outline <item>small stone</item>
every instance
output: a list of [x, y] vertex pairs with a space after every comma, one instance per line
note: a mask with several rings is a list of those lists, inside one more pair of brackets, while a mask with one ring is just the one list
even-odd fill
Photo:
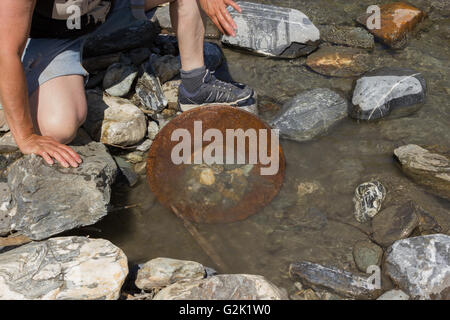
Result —
[[191, 261], [187, 261], [165, 258], [156, 258], [145, 263], [138, 272], [137, 278], [135, 283], [138, 288], [149, 291], [153, 289], [166, 287], [178, 281], [190, 281], [203, 279], [205, 276], [205, 268], [199, 263]]
[[321, 36], [321, 40], [334, 44], [339, 45], [343, 45], [357, 48], [368, 49], [374, 49], [374, 39], [373, 35], [366, 31], [365, 29], [357, 27], [345, 26], [327, 25], [323, 25], [319, 27]]
[[306, 289], [306, 290], [302, 290], [291, 297], [292, 300], [320, 300], [320, 298], [313, 289]]
[[167, 100], [163, 92], [160, 81], [155, 75], [155, 73], [152, 69], [151, 65], [147, 64], [144, 68], [143, 74], [138, 80], [136, 86], [136, 93], [143, 106], [147, 110], [152, 110], [157, 112], [161, 112], [168, 104]]
[[387, 192], [385, 187], [381, 183], [377, 181], [373, 181], [371, 182], [367, 182], [360, 185], [356, 188], [355, 193], [353, 200], [355, 206], [355, 210], [354, 214], [357, 221], [361, 223], [367, 222], [377, 214], [381, 209], [382, 202], [385, 198]]
[[148, 132], [148, 138], [152, 140], [154, 140], [159, 131], [159, 128], [158, 123], [157, 123], [153, 121], [149, 121], [147, 132]]
[[154, 300], [287, 300], [288, 298], [285, 292], [274, 285], [261, 276], [240, 274], [233, 274], [229, 275], [218, 275], [209, 277], [205, 279], [193, 281], [179, 282], [173, 284], [159, 291], [154, 298]]
[[410, 69], [400, 68], [383, 68], [366, 73], [362, 78], [358, 79], [354, 90], [352, 99], [353, 107], [350, 115], [354, 118], [364, 120], [375, 120], [387, 116], [393, 111], [400, 115], [404, 116], [409, 115], [417, 111], [425, 100], [426, 94], [426, 83], [424, 78], [420, 73]]
[[213, 185], [215, 182], [215, 177], [214, 173], [212, 169], [208, 168], [209, 169], [204, 169], [200, 174], [200, 183], [204, 185], [209, 186]]
[[172, 79], [180, 73], [181, 66], [181, 62], [177, 57], [169, 55], [161, 56], [154, 54], [152, 54], [150, 58], [150, 62], [156, 75], [159, 79], [161, 84], [163, 84]]
[[419, 216], [416, 212], [415, 205], [411, 202], [398, 206], [389, 207], [383, 210], [372, 219], [373, 238], [376, 242], [384, 247], [388, 247], [393, 243], [398, 240], [407, 238], [419, 224]]
[[392, 289], [394, 290], [390, 290], [384, 293], [379, 297], [378, 296], [377, 300], [409, 300], [409, 296], [401, 290], [400, 290]]
[[326, 133], [341, 120], [347, 117], [347, 112], [348, 106], [347, 101], [335, 92], [324, 88], [320, 88], [307, 91], [299, 94], [285, 104], [272, 122], [272, 127], [280, 130], [281, 137], [301, 142], [310, 140], [318, 136]]
[[395, 157], [405, 174], [416, 182], [426, 187], [430, 191], [446, 199], [450, 199], [450, 152], [441, 148], [430, 148], [426, 149], [416, 145], [411, 144], [409, 145], [402, 146], [394, 150]]
[[357, 20], [366, 27], [376, 38], [380, 40], [385, 44], [395, 49], [400, 49], [405, 47], [408, 42], [408, 35], [425, 17], [425, 13], [414, 6], [401, 2], [395, 2], [382, 5], [379, 6], [381, 15], [380, 28], [376, 26], [372, 26], [374, 18], [365, 14]]
[[126, 161], [122, 158], [118, 157], [114, 157], [114, 161], [115, 160], [118, 167], [121, 172], [126, 179], [130, 187], [134, 187], [138, 182], [139, 178], [136, 173], [132, 170], [132, 165]]
[[421, 236], [397, 241], [387, 250], [386, 255], [385, 269], [387, 273], [394, 282], [396, 284], [413, 299], [441, 299], [446, 300], [450, 299], [450, 236], [442, 234], [435, 234], [433, 235]]
[[175, 110], [178, 110], [178, 90], [181, 83], [181, 80], [173, 80], [167, 82], [163, 84], [162, 89], [166, 98], [168, 102], [168, 108]]
[[1, 104], [0, 107], [0, 132], [7, 132], [9, 131], [9, 127], [6, 120], [3, 109], [1, 109]]
[[235, 37], [227, 36], [222, 36], [222, 43], [248, 50], [262, 55], [286, 58], [296, 58], [310, 53], [317, 47], [317, 43], [320, 38], [320, 32], [305, 14], [297, 10], [293, 9], [243, 1], [237, 1], [242, 9], [242, 13], [240, 13], [230, 6], [228, 9], [238, 28]]
[[140, 144], [136, 147], [136, 150], [144, 153], [148, 151], [151, 147], [153, 140], [149, 139], [146, 139]]
[[375, 265], [380, 266], [381, 262], [383, 251], [379, 246], [370, 241], [359, 241], [354, 245], [353, 250], [353, 256], [356, 264], [359, 270], [366, 273], [369, 266]]
[[125, 99], [103, 95], [100, 91], [90, 90], [87, 93], [88, 108], [89, 112], [84, 127], [89, 134], [94, 140], [99, 141], [105, 144], [122, 147], [133, 146], [142, 140], [147, 133], [147, 129], [146, 118], [143, 112], [129, 101]]
[[127, 258], [122, 251], [107, 240], [99, 239], [91, 239], [83, 237], [61, 237], [39, 242], [33, 242], [0, 254], [0, 300], [115, 300], [119, 298], [122, 286], [128, 273], [128, 265]]
[[328, 267], [304, 261], [306, 262], [291, 263], [289, 270], [290, 277], [294, 280], [301, 281], [303, 285], [306, 285], [315, 288], [327, 288], [340, 295], [359, 299], [366, 298], [373, 298], [379, 294], [379, 290], [366, 279], [360, 276], [354, 275], [352, 273], [332, 267]]
[[137, 70], [134, 66], [126, 65], [119, 63], [117, 63], [110, 66], [107, 71], [103, 80], [103, 87], [108, 94], [112, 96], [121, 97], [125, 96], [130, 92], [132, 85], [138, 74]]
[[136, 164], [135, 163], [134, 170], [137, 174], [141, 175], [146, 173], [146, 169], [147, 163], [148, 162], [144, 161]]
[[319, 50], [308, 56], [306, 63], [311, 69], [320, 74], [328, 76], [341, 77], [353, 77], [361, 75], [366, 72], [371, 68], [371, 56], [366, 51], [359, 49], [347, 47], [333, 46], [326, 46], [319, 49]]
[[125, 157], [127, 160], [134, 164], [142, 162], [144, 160], [143, 155], [144, 154], [140, 151], [133, 151], [135, 152], [128, 153]]

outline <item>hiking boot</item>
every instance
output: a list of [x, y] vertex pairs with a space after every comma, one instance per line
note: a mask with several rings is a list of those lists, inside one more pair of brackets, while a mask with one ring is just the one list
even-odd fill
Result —
[[207, 70], [203, 79], [203, 83], [199, 89], [194, 93], [190, 93], [184, 88], [182, 84], [179, 87], [179, 92], [178, 101], [179, 109], [183, 112], [197, 107], [211, 105], [226, 105], [239, 106], [245, 104], [245, 101], [253, 97], [253, 90], [245, 85], [237, 83], [229, 83], [218, 80], [211, 71]]

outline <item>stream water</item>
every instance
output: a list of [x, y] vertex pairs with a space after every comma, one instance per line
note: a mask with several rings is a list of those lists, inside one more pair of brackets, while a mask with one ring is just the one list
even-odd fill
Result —
[[[386, 185], [388, 194], [383, 206], [399, 204], [411, 199], [435, 218], [448, 234], [450, 227], [450, 203], [434, 196], [404, 176], [393, 160], [392, 154], [396, 147], [409, 143], [450, 147], [450, 104], [448, 99], [450, 92], [450, 49], [449, 20], [434, 14], [421, 25], [419, 34], [411, 38], [408, 47], [399, 51], [393, 51], [378, 43], [372, 54], [374, 61], [373, 68], [390, 66], [414, 68], [425, 76], [428, 86], [427, 101], [419, 111], [409, 117], [384, 119], [370, 123], [346, 119], [327, 135], [305, 143], [282, 141], [287, 163], [285, 182], [277, 198], [262, 211], [241, 222], [211, 225], [197, 224], [197, 229], [227, 265], [220, 273], [243, 273], [263, 275], [275, 283], [291, 291], [293, 283], [287, 274], [290, 262], [305, 260], [339, 267], [353, 272], [357, 271], [352, 255], [353, 246], [357, 241], [367, 239], [371, 229], [370, 224], [360, 224], [354, 219], [352, 197], [358, 184], [376, 178]], [[158, 256], [197, 261], [211, 267], [217, 268], [173, 213], [160, 205], [150, 191], [143, 175], [139, 184], [134, 189], [120, 183], [115, 186], [112, 198], [114, 207], [139, 204], [139, 206], [113, 212], [95, 226], [83, 229], [77, 233], [108, 239], [124, 250], [131, 264], [142, 263]], [[354, 79], [331, 78], [317, 74], [305, 66], [305, 59], [277, 60], [254, 56], [224, 48], [230, 74], [237, 81], [246, 83], [256, 89], [263, 103], [269, 101], [282, 103], [302, 91], [321, 87], [334, 89], [350, 100]], [[373, 1], [325, 0], [284, 0], [280, 1], [254, 1], [296, 8], [307, 14], [316, 25], [323, 24], [355, 25], [355, 19]], [[411, 1], [410, 3], [420, 8], [429, 7], [429, 1]], [[266, 119], [270, 117], [270, 112], [266, 112]]]

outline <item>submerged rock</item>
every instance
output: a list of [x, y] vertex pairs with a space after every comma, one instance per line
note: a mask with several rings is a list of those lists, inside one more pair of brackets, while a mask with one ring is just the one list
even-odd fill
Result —
[[374, 285], [366, 278], [352, 274], [352, 273], [332, 267], [328, 267], [309, 262], [299, 262], [290, 264], [289, 273], [291, 278], [296, 281], [301, 281], [303, 285], [310, 286], [314, 288], [325, 288], [331, 290], [337, 294], [347, 297], [363, 299], [366, 298], [374, 298], [380, 293], [380, 289]]
[[331, 90], [323, 88], [319, 88], [308, 91], [299, 94], [283, 106], [279, 113], [272, 122], [272, 128], [279, 129], [282, 137], [293, 140], [300, 141], [306, 141], [329, 131], [329, 129], [343, 119], [347, 117], [348, 105], [345, 99], [335, 92]]
[[222, 42], [228, 45], [234, 46], [260, 54], [268, 56], [287, 58], [296, 58], [310, 53], [317, 47], [317, 43], [320, 38], [320, 32], [305, 14], [297, 10], [286, 8], [247, 2], [243, 1], [237, 1], [238, 5], [242, 8], [242, 13], [239, 13], [230, 6], [228, 10], [238, 26], [236, 33], [236, 37], [226, 36], [222, 36]]
[[449, 152], [442, 150], [426, 149], [416, 145], [411, 144], [409, 145], [402, 146], [394, 150], [394, 156], [399, 163], [404, 173], [416, 182], [424, 186], [429, 190], [438, 195], [446, 199], [450, 199], [450, 159]]
[[360, 271], [366, 273], [368, 268], [373, 265], [379, 266], [381, 264], [381, 260], [383, 255], [383, 251], [381, 247], [372, 242], [367, 240], [368, 241], [360, 241], [355, 244], [353, 248], [353, 255], [356, 265]]
[[205, 268], [199, 263], [191, 261], [187, 261], [165, 258], [157, 258], [151, 260], [144, 264], [138, 272], [137, 278], [135, 283], [138, 288], [144, 290], [152, 290], [152, 289], [165, 287], [179, 281], [190, 281], [203, 279], [205, 276]]
[[450, 237], [443, 234], [436, 234], [432, 235], [422, 236], [397, 241], [388, 249], [385, 267], [387, 272], [390, 277], [397, 285], [414, 299], [450, 299]]
[[127, 258], [122, 251], [107, 240], [99, 239], [91, 239], [83, 237], [60, 237], [41, 242], [33, 242], [7, 252], [0, 254], [0, 300], [111, 300], [119, 298], [121, 288], [128, 273]]
[[419, 216], [416, 212], [415, 205], [411, 202], [398, 206], [389, 207], [383, 210], [377, 215], [372, 220], [373, 237], [376, 242], [384, 247], [389, 246], [396, 241], [402, 239], [407, 238], [419, 224]]
[[382, 5], [379, 5], [381, 17], [380, 26], [373, 25], [374, 21], [373, 14], [367, 15], [366, 13], [357, 20], [365, 26], [374, 35], [385, 44], [395, 49], [400, 49], [405, 47], [408, 42], [408, 35], [417, 25], [420, 22], [425, 18], [425, 13], [419, 9], [411, 5], [401, 2], [395, 2]]
[[338, 77], [351, 77], [358, 76], [368, 71], [371, 65], [371, 56], [364, 50], [354, 48], [337, 46], [325, 46], [307, 57], [306, 65], [316, 72], [323, 75]]
[[322, 41], [338, 45], [342, 45], [352, 47], [366, 49], [374, 49], [374, 39], [373, 35], [366, 31], [365, 29], [357, 27], [345, 26], [327, 25], [319, 26]]
[[84, 161], [78, 168], [63, 168], [56, 164], [52, 166], [47, 165], [43, 159], [35, 155], [28, 155], [15, 162], [9, 169], [8, 178], [8, 184], [12, 192], [13, 198], [17, 205], [17, 212], [11, 219], [9, 227], [10, 231], [17, 231], [34, 240], [41, 240], [56, 234], [82, 226], [94, 224], [106, 215], [111, 193], [111, 185], [115, 179], [117, 168], [115, 163], [103, 144], [95, 142], [91, 142], [86, 145], [72, 147]]
[[397, 290], [393, 289], [394, 290], [390, 290], [384, 293], [379, 297], [378, 296], [377, 300], [409, 300], [409, 296], [401, 290]]
[[166, 107], [168, 103], [166, 98], [163, 92], [160, 81], [156, 75], [151, 65], [147, 64], [144, 68], [143, 74], [138, 80], [136, 86], [136, 93], [144, 109], [151, 110], [158, 112], [162, 111]]
[[129, 101], [124, 99], [103, 95], [103, 93], [95, 90], [89, 90], [87, 94], [88, 107], [89, 111], [84, 127], [92, 138], [97, 141], [110, 145], [126, 147], [134, 145], [142, 140], [146, 136], [147, 130], [146, 118], [143, 112]]
[[356, 86], [353, 93], [353, 108], [350, 115], [356, 119], [369, 120], [375, 120], [387, 116], [390, 112], [394, 110], [402, 115], [408, 115], [417, 111], [425, 100], [426, 92], [426, 83], [424, 78], [420, 73], [410, 69], [398, 68], [382, 68], [365, 74], [362, 78], [357, 80]]
[[261, 276], [240, 274], [233, 274], [231, 275], [218, 275], [209, 277], [205, 279], [194, 281], [178, 282], [163, 289], [154, 297], [154, 300], [288, 300], [287, 294]]
[[368, 221], [376, 215], [381, 209], [382, 202], [385, 198], [387, 192], [385, 187], [381, 183], [377, 181], [373, 181], [364, 183], [358, 186], [355, 191], [355, 195], [353, 199], [355, 211], [354, 213], [355, 217], [358, 222], [363, 223]]
[[137, 76], [138, 71], [135, 67], [131, 65], [126, 65], [121, 63], [117, 63], [110, 66], [107, 70], [103, 80], [103, 87], [105, 90], [105, 92], [112, 96], [121, 97], [127, 95], [130, 91], [133, 83]]

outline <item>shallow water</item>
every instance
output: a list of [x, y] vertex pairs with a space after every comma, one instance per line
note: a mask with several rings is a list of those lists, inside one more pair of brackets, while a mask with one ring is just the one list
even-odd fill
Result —
[[[393, 150], [400, 145], [411, 143], [427, 145], [438, 144], [450, 148], [450, 104], [448, 100], [450, 89], [450, 41], [441, 32], [449, 23], [434, 12], [421, 26], [419, 34], [411, 39], [408, 48], [395, 52], [377, 43], [373, 54], [373, 67], [391, 66], [415, 68], [426, 77], [428, 88], [427, 101], [421, 109], [411, 116], [400, 118], [390, 117], [371, 124], [348, 119], [331, 130], [329, 134], [306, 143], [282, 141], [287, 163], [286, 178], [280, 194], [268, 207], [244, 221], [229, 224], [196, 226], [226, 264], [220, 273], [246, 273], [263, 275], [277, 284], [291, 291], [293, 283], [288, 277], [288, 266], [292, 261], [306, 260], [335, 266], [357, 272], [351, 253], [355, 241], [367, 239], [370, 225], [360, 224], [354, 219], [352, 197], [356, 185], [377, 177], [389, 190], [383, 207], [412, 200], [436, 218], [447, 234], [450, 227], [450, 203], [432, 195], [406, 178], [397, 167], [392, 158]], [[144, 176], [139, 185], [131, 189], [120, 183], [116, 187], [113, 194], [113, 205], [118, 208], [128, 205], [140, 205], [130, 209], [116, 210], [95, 226], [83, 229], [79, 233], [108, 239], [124, 250], [131, 263], [142, 263], [156, 257], [167, 257], [197, 261], [214, 268], [214, 263], [201, 249], [177, 217], [159, 204], [149, 190]], [[271, 60], [225, 49], [229, 72], [234, 79], [252, 86], [260, 96], [273, 98], [280, 103], [302, 91], [320, 87], [331, 88], [350, 98], [354, 79], [329, 78], [315, 73], [306, 67], [302, 58], [295, 60]], [[301, 9], [316, 24], [332, 24], [355, 25], [354, 20], [373, 1], [324, 0], [282, 1], [254, 1]], [[409, 1], [422, 9], [429, 7], [429, 1]], [[313, 190], [310, 194], [304, 194], [303, 190]]]

